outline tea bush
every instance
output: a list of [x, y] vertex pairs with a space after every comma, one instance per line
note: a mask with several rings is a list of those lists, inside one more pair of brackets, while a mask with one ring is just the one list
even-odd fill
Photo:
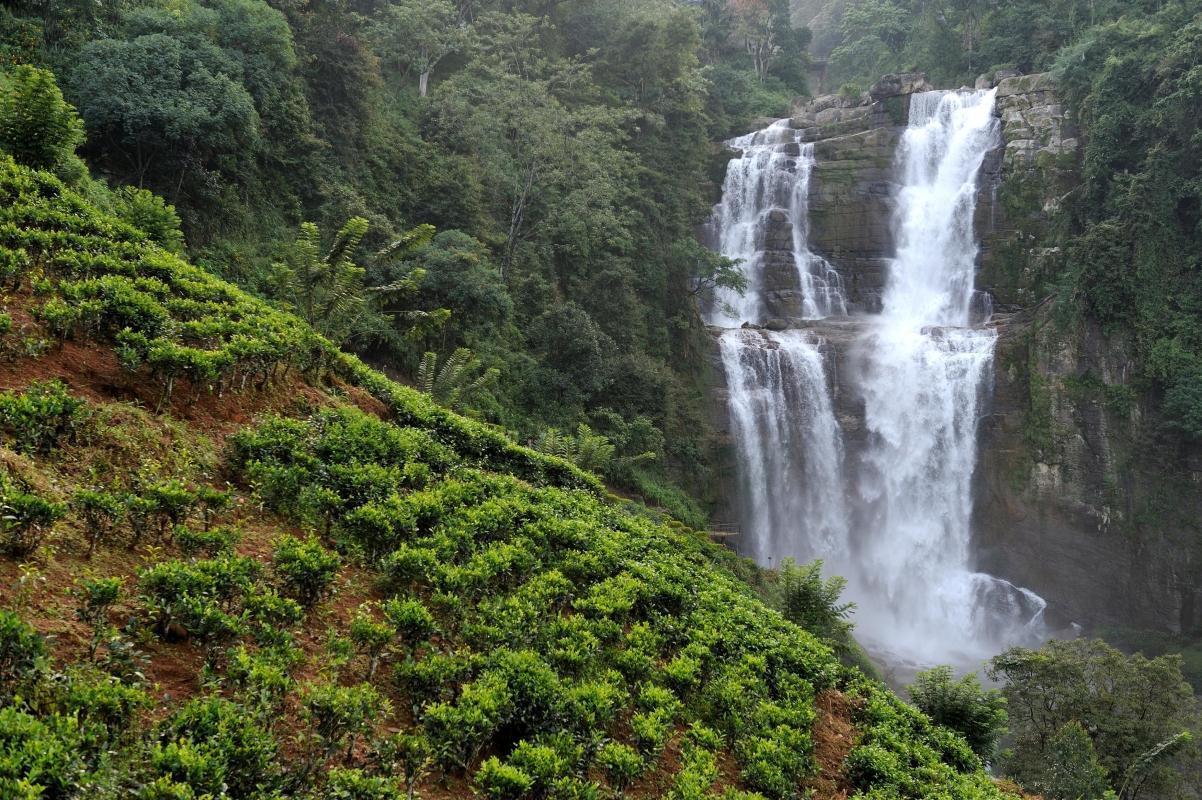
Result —
[[60, 381], [35, 381], [23, 392], [11, 390], [0, 393], [0, 429], [13, 439], [14, 449], [27, 454], [48, 454], [61, 442], [70, 441], [77, 433], [86, 415], [86, 403], [68, 394], [67, 387]]
[[339, 557], [327, 551], [313, 536], [303, 541], [291, 536], [280, 538], [276, 543], [272, 559], [272, 570], [281, 589], [289, 596], [294, 598], [306, 608], [311, 607], [327, 595], [340, 565]]

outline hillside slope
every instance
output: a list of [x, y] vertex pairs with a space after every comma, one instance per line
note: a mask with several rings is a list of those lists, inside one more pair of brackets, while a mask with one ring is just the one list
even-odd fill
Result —
[[562, 461], [520, 447], [489, 427], [455, 416], [336, 350], [302, 323], [163, 251], [47, 175], [3, 159], [0, 163], [0, 275], [6, 291], [0, 400], [2, 525], [0, 652], [0, 797], [228, 798], [541, 797], [847, 797], [971, 798], [1001, 795], [965, 743], [835, 658], [829, 648], [767, 607], [731, 570], [731, 556], [694, 531], [608, 497], [597, 479]]

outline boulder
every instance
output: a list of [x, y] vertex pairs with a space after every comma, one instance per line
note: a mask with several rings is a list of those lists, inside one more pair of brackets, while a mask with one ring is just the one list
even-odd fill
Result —
[[930, 91], [935, 88], [927, 81], [925, 73], [902, 73], [885, 75], [869, 89], [868, 94], [872, 101], [881, 101], [893, 97], [921, 92]]

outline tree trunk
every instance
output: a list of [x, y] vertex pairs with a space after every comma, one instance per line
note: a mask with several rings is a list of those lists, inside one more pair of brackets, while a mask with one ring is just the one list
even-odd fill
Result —
[[428, 87], [428, 83], [430, 75], [430, 70], [428, 69], [421, 72], [419, 78], [419, 96], [423, 98], [427, 97]]

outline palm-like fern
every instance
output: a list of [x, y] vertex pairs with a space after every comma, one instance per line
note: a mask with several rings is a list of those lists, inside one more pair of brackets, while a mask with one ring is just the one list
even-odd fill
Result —
[[605, 435], [596, 433], [588, 425], [581, 423], [578, 427], [575, 436], [564, 433], [554, 428], [543, 430], [534, 446], [544, 452], [562, 457], [575, 463], [583, 469], [604, 473], [610, 470], [614, 462], [616, 447]]
[[284, 260], [275, 265], [281, 284], [280, 291], [299, 315], [336, 344], [343, 345], [351, 339], [374, 333], [378, 335], [389, 327], [389, 319], [375, 310], [364, 287], [365, 269], [354, 262], [355, 254], [368, 228], [367, 219], [353, 216], [337, 233], [328, 252], [322, 256], [320, 231], [315, 224], [307, 222], [302, 224], [296, 241]]
[[481, 371], [481, 365], [471, 350], [460, 347], [440, 364], [438, 354], [431, 352], [425, 353], [420, 363], [417, 376], [418, 388], [442, 406], [458, 411], [477, 394], [487, 388], [498, 377], [499, 371], [491, 368]]
[[[382, 311], [379, 297], [397, 298], [415, 294], [427, 273], [420, 267], [411, 268], [402, 278], [385, 285], [365, 287], [366, 270], [356, 262], [356, 254], [368, 229], [368, 220], [352, 216], [337, 233], [328, 251], [322, 255], [320, 231], [314, 223], [301, 224], [297, 239], [282, 261], [275, 264], [279, 297], [289, 302], [294, 311], [336, 344], [343, 346], [352, 341], [376, 340], [395, 341], [398, 335], [393, 323], [402, 321], [406, 338], [420, 338], [441, 326], [451, 315], [445, 308], [428, 311], [408, 309]], [[376, 254], [376, 259], [382, 263], [408, 257], [430, 242], [435, 232], [432, 225], [419, 225], [407, 231]]]

